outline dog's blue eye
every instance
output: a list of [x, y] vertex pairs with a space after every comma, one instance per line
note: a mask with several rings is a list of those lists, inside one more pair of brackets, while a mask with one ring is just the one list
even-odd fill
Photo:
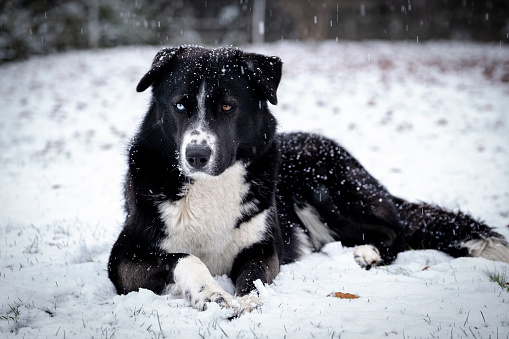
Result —
[[178, 102], [175, 106], [177, 110], [181, 111], [185, 110], [185, 106], [183, 104], [179, 103]]

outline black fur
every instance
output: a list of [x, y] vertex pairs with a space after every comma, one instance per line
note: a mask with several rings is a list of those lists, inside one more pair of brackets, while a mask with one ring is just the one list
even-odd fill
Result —
[[504, 239], [501, 235], [494, 231], [483, 222], [475, 219], [471, 216], [460, 211], [456, 212], [448, 211], [441, 207], [425, 203], [412, 203], [399, 198], [394, 198], [400, 218], [406, 230], [405, 237], [408, 248], [417, 249], [438, 249], [454, 257], [468, 256], [467, 248], [461, 247], [461, 242], [465, 242], [476, 239], [499, 238]]
[[[398, 252], [405, 250], [404, 227], [399, 220], [397, 209], [389, 192], [377, 181], [343, 148], [331, 140], [321, 136], [305, 134], [281, 134], [279, 139], [282, 156], [277, 198], [281, 226], [286, 242], [291, 244], [291, 233], [294, 226], [305, 228], [296, 214], [294, 206], [310, 205], [314, 207], [323, 221], [334, 233], [335, 240], [340, 240], [345, 246], [353, 246], [361, 244], [372, 244], [379, 248], [385, 261], [390, 263]], [[284, 260], [289, 263], [294, 259], [291, 254], [291, 245]]]
[[[156, 55], [151, 69], [139, 82], [137, 90], [142, 91], [152, 86], [152, 103], [129, 149], [129, 168], [125, 179], [126, 218], [124, 227], [112, 250], [108, 268], [110, 278], [120, 294], [146, 287], [161, 294], [167, 285], [175, 283], [174, 269], [179, 262], [191, 254], [199, 257], [198, 253], [175, 253], [162, 248], [162, 241], [171, 236], [160, 210], [162, 202], [175, 203], [187, 198], [187, 189], [203, 176], [218, 177], [237, 163], [246, 170], [243, 179], [248, 188], [247, 194], [243, 192], [241, 213], [224, 231], [231, 232], [254, 226], [254, 219], [264, 214], [263, 237], [239, 249], [226, 271], [236, 284], [236, 296], [244, 296], [255, 289], [253, 283], [257, 278], [269, 284], [278, 273], [280, 264], [294, 261], [302, 257], [306, 249], [318, 251], [325, 241], [313, 239], [313, 233], [299, 217], [298, 210], [310, 209], [323, 224], [331, 237], [347, 246], [371, 244], [377, 247], [384, 262], [391, 263], [398, 253], [409, 248], [428, 248], [441, 250], [454, 256], [468, 255], [461, 242], [491, 237], [503, 238], [488, 226], [461, 212], [455, 213], [423, 203], [415, 204], [393, 196], [376, 180], [343, 148], [330, 139], [306, 133], [276, 134], [276, 120], [268, 109], [267, 102], [277, 104], [276, 92], [281, 76], [282, 64], [279, 59], [228, 48], [212, 50], [196, 47], [180, 47], [163, 50]], [[217, 154], [215, 164], [206, 172], [185, 157], [184, 135], [194, 128], [200, 113], [202, 123], [219, 138], [211, 151], [201, 157], [208, 163], [210, 153]], [[203, 299], [227, 302], [215, 292]], [[212, 250], [216, 238], [203, 244]], [[200, 286], [196, 293], [204, 293], [206, 287]], [[185, 239], [199, 236], [189, 233]], [[206, 216], [210, 211], [198, 211]], [[189, 299], [198, 300], [190, 294]]]

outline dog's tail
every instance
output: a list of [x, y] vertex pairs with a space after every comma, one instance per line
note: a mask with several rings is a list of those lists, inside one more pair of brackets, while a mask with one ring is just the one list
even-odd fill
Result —
[[505, 238], [483, 222], [475, 219], [466, 213], [449, 211], [441, 207], [425, 203], [412, 203], [400, 198], [394, 197], [394, 201], [398, 209], [401, 221], [406, 226], [406, 244], [413, 249], [437, 249], [455, 257], [466, 256], [480, 257], [509, 263], [509, 243]]

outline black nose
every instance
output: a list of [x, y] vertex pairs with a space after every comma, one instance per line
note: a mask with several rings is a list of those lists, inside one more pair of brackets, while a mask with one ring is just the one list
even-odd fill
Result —
[[210, 160], [211, 154], [211, 150], [209, 147], [201, 145], [191, 145], [186, 148], [186, 159], [189, 165], [194, 168], [199, 170], [206, 166]]

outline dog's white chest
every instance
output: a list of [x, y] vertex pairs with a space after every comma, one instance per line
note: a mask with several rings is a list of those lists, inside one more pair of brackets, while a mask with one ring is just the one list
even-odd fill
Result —
[[235, 227], [237, 221], [248, 209], [253, 208], [252, 204], [244, 204], [243, 199], [249, 191], [249, 186], [244, 180], [245, 168], [241, 163], [236, 163], [220, 175], [214, 177], [205, 175], [196, 177], [193, 183], [186, 186], [181, 199], [174, 201], [165, 201], [159, 204], [159, 211], [162, 219], [166, 226], [166, 237], [160, 242], [160, 247], [170, 253], [188, 253], [199, 257], [207, 266], [213, 275], [218, 274], [228, 274], [235, 258], [241, 250], [261, 240], [265, 229], [266, 212], [262, 212], [238, 227]]

